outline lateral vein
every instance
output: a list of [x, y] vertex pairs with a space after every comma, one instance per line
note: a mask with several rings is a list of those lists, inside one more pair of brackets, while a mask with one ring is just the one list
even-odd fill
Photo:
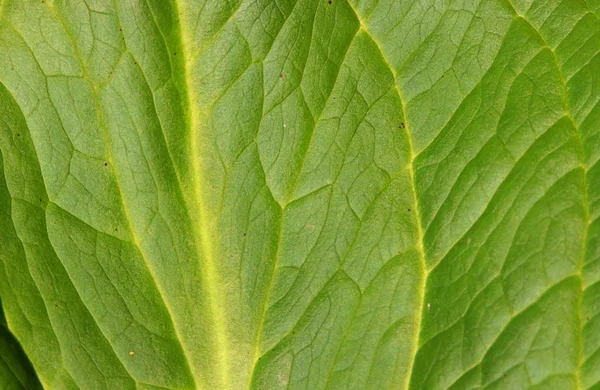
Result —
[[368, 30], [365, 22], [360, 17], [357, 11], [352, 4], [348, 1], [349, 6], [354, 12], [360, 24], [360, 28], [370, 39], [379, 51], [381, 57], [393, 77], [394, 88], [399, 98], [404, 124], [403, 128], [408, 144], [410, 157], [407, 169], [409, 176], [411, 190], [413, 197], [415, 222], [417, 231], [417, 240], [415, 247], [419, 257], [421, 269], [421, 276], [418, 289], [419, 293], [418, 302], [419, 311], [416, 316], [415, 326], [416, 330], [416, 335], [413, 344], [413, 355], [410, 362], [404, 388], [409, 389], [415, 361], [418, 350], [422, 319], [422, 314], [424, 310], [424, 301], [427, 273], [427, 269], [425, 261], [425, 254], [423, 244], [423, 231], [419, 212], [418, 199], [416, 194], [415, 179], [415, 174], [413, 166], [415, 155], [407, 112], [404, 99], [401, 91], [398, 85], [398, 77], [396, 71], [385, 55], [383, 50], [379, 43], [374, 38]]

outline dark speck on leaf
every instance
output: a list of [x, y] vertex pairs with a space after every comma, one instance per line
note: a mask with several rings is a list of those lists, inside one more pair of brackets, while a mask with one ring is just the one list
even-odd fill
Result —
[[409, 208], [406, 210], [409, 212], [411, 212], [411, 209]]
[[402, 122], [399, 127], [400, 128], [405, 128], [405, 126], [404, 122]]
[[19, 133], [16, 135], [19, 137], [22, 135]]
[[177, 54], [175, 51], [173, 55], [176, 56]]
[[104, 162], [104, 166], [108, 166], [108, 163], [106, 162]]
[[329, 0], [328, 3], [328, 4], [332, 4], [332, 0]]
[[283, 73], [280, 73], [279, 76], [279, 78], [283, 78]]
[[247, 234], [245, 233], [243, 233], [243, 235], [245, 238]]

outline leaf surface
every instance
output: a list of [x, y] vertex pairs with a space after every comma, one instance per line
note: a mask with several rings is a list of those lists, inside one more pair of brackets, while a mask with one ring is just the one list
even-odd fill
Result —
[[46, 388], [170, 389], [383, 388], [441, 389], [590, 388], [600, 385], [600, 163], [600, 3], [596, 0], [112, 0], [2, 0], [0, 7], [0, 148], [2, 156], [0, 191], [0, 295], [8, 324]]
[[37, 377], [29, 361], [16, 340], [7, 328], [5, 319], [1, 311], [0, 314], [0, 388], [5, 389], [39, 389], [40, 387]]

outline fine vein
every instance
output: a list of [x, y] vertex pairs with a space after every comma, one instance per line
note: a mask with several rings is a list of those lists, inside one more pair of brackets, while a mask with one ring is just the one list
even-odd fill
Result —
[[423, 245], [423, 231], [422, 229], [415, 184], [415, 175], [413, 167], [413, 163], [415, 156], [405, 102], [399, 87], [398, 77], [394, 67], [390, 63], [380, 45], [369, 32], [365, 23], [360, 17], [353, 5], [349, 3], [360, 23], [360, 28], [368, 36], [378, 49], [383, 60], [393, 77], [394, 88], [398, 96], [401, 105], [402, 115], [404, 119], [404, 124], [403, 128], [408, 142], [410, 159], [407, 168], [409, 175], [411, 190], [413, 197], [415, 221], [417, 230], [417, 236], [416, 249], [419, 256], [421, 270], [420, 268], [421, 275], [418, 289], [419, 293], [418, 302], [419, 311], [416, 316], [415, 327], [415, 335], [412, 350], [413, 354], [406, 377], [405, 388], [409, 388], [414, 365], [419, 345], [419, 339], [422, 319], [422, 315], [424, 308], [424, 295], [426, 284], [426, 272], [425, 255]]

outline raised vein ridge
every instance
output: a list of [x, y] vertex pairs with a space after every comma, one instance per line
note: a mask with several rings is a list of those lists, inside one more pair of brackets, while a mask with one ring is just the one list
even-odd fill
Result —
[[417, 315], [416, 326], [416, 335], [412, 346], [413, 353], [404, 386], [407, 390], [410, 386], [410, 382], [419, 345], [419, 339], [422, 319], [422, 315], [424, 308], [424, 296], [426, 284], [427, 270], [425, 259], [425, 254], [423, 244], [423, 233], [420, 216], [415, 184], [415, 175], [413, 167], [413, 161], [416, 156], [414, 151], [409, 121], [404, 98], [398, 84], [398, 77], [396, 71], [387, 58], [381, 46], [368, 30], [366, 23], [362, 20], [354, 6], [349, 1], [348, 3], [355, 14], [357, 19], [360, 23], [360, 28], [371, 40], [376, 45], [383, 60], [393, 77], [394, 88], [398, 96], [401, 106], [404, 123], [403, 130], [408, 141], [410, 160], [407, 166], [414, 205], [414, 213], [417, 230], [418, 239], [415, 245], [420, 260], [421, 276], [419, 286], [419, 295], [418, 299], [420, 309]]
[[[202, 192], [202, 183], [206, 182], [203, 176], [200, 157], [200, 143], [199, 136], [201, 124], [201, 114], [195, 106], [195, 102], [199, 100], [190, 84], [192, 79], [192, 67], [193, 63], [189, 56], [191, 44], [189, 39], [190, 33], [178, 17], [179, 34], [182, 50], [182, 61], [184, 65], [183, 74], [184, 81], [182, 85], [185, 96], [184, 102], [187, 108], [185, 121], [189, 131], [189, 138], [193, 177], [193, 213], [189, 210], [194, 239], [194, 244], [200, 262], [204, 267], [201, 273], [204, 280], [210, 312], [210, 316], [213, 320], [215, 337], [217, 346], [216, 357], [221, 384], [217, 387], [228, 388], [230, 382], [228, 366], [229, 342], [226, 333], [226, 317], [217, 302], [224, 302], [219, 291], [215, 265], [214, 252], [212, 242], [212, 237], [208, 237], [209, 227], [206, 205]], [[179, 15], [181, 8], [178, 0], [174, 0], [175, 15]], [[192, 372], [196, 371], [192, 366]]]

